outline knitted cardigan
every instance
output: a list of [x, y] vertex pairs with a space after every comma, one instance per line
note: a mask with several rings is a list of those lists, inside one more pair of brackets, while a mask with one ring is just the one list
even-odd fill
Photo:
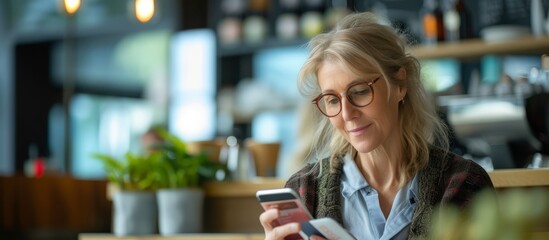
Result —
[[[419, 198], [410, 226], [409, 239], [421, 239], [428, 235], [431, 224], [431, 216], [435, 207], [453, 204], [462, 207], [466, 207], [476, 193], [486, 188], [494, 190], [492, 182], [485, 170], [477, 164], [470, 160], [466, 160], [459, 156], [452, 153], [446, 152], [439, 148], [431, 147], [428, 164], [418, 172]], [[330, 161], [326, 158], [317, 163], [309, 164], [291, 176], [285, 185], [299, 193], [304, 203], [314, 218], [330, 217], [342, 224], [342, 219], [340, 179], [342, 172], [343, 161], [341, 157], [330, 167]]]

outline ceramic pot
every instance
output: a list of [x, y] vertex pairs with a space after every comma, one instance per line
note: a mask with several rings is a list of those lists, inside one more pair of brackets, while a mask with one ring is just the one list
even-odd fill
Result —
[[114, 194], [113, 203], [113, 233], [117, 236], [140, 235], [149, 235], [157, 233], [157, 213], [156, 196], [154, 192], [138, 191], [119, 191]]
[[159, 229], [161, 235], [173, 235], [183, 233], [198, 233], [202, 232], [203, 212], [203, 207], [204, 193], [202, 189], [190, 188], [183, 188], [179, 189], [161, 189], [157, 191], [157, 195], [159, 216]]

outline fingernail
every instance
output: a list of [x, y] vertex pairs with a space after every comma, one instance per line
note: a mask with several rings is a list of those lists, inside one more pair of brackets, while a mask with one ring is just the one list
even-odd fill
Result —
[[295, 231], [299, 231], [300, 229], [300, 224], [298, 223], [294, 223], [292, 227], [293, 230]]

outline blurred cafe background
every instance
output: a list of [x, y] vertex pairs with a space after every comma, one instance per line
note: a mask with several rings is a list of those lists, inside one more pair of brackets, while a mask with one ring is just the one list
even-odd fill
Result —
[[227, 146], [223, 159], [229, 164], [232, 179], [245, 181], [260, 176], [250, 160], [249, 141], [277, 144], [275, 164], [267, 176], [285, 179], [309, 158], [315, 158], [305, 150], [311, 144], [309, 132], [315, 127], [308, 119], [314, 107], [296, 91], [296, 76], [308, 53], [305, 44], [312, 36], [332, 28], [337, 20], [349, 12], [373, 11], [406, 34], [413, 46], [412, 51], [422, 62], [422, 78], [451, 130], [453, 151], [479, 163], [487, 170], [522, 168], [543, 168], [549, 166], [548, 110], [549, 72], [549, 46], [549, 0], [196, 0], [1, 0], [0, 8], [0, 239], [75, 239], [79, 232], [111, 232], [111, 209], [105, 195], [105, 173], [101, 164], [92, 154], [101, 153], [122, 157], [126, 152], [143, 152], [143, 135], [154, 126], [164, 126], [175, 135], [188, 142], [220, 140]]

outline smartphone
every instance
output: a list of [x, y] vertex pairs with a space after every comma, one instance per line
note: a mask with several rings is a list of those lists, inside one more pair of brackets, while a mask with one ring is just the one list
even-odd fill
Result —
[[302, 202], [299, 196], [293, 189], [289, 188], [283, 188], [279, 189], [260, 190], [256, 192], [256, 196], [262, 207], [266, 210], [274, 208], [278, 209], [280, 213], [280, 217], [277, 220], [280, 225], [292, 222], [304, 222], [313, 219], [312, 216]]
[[318, 219], [314, 219], [307, 222], [302, 222], [301, 225], [302, 230], [300, 232], [300, 236], [304, 239], [309, 239], [313, 235], [317, 235], [329, 240], [355, 240], [355, 238], [349, 233], [341, 225], [331, 218], [322, 218]]

